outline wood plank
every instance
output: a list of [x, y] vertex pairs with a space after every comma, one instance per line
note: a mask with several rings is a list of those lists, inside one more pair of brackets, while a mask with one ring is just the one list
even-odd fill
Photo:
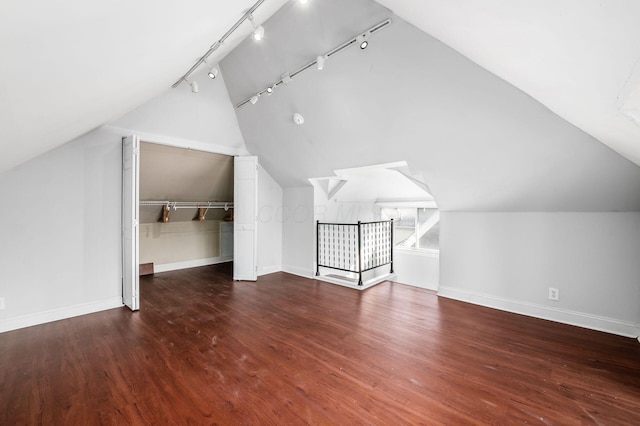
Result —
[[141, 277], [142, 302], [140, 312], [118, 309], [0, 334], [0, 424], [508, 424], [640, 424], [640, 343], [631, 339], [493, 310], [438, 297], [433, 292], [387, 281], [363, 292], [281, 273], [261, 277], [256, 283], [231, 281], [230, 263]]

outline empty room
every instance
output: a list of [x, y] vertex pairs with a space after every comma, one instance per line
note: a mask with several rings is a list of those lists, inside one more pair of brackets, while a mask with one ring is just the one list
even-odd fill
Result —
[[57, 2], [5, 0], [0, 15], [0, 263], [0, 424], [327, 424], [577, 424], [640, 425], [640, 3], [630, 0], [533, 1], [303, 0]]

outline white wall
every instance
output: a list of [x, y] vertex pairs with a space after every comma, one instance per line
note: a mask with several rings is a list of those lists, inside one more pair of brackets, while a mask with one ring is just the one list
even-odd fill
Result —
[[150, 101], [111, 123], [111, 126], [134, 131], [145, 141], [156, 142], [230, 155], [248, 154], [223, 78], [221, 74], [214, 80], [210, 79], [201, 71], [193, 79], [199, 83], [199, 93], [192, 93], [188, 84], [182, 84], [178, 88], [169, 90], [162, 95]]
[[4, 331], [121, 305], [121, 135], [106, 129], [100, 129], [73, 141], [0, 175], [0, 198], [7, 204], [0, 211], [0, 233], [2, 241], [0, 245], [0, 297], [6, 297], [6, 309], [0, 312], [0, 331]]
[[283, 271], [307, 277], [313, 277], [315, 273], [314, 269], [315, 253], [314, 192], [312, 185], [308, 187], [283, 188], [283, 226], [282, 253]]
[[[637, 282], [640, 275], [640, 213], [464, 213], [442, 212], [441, 217], [441, 276], [440, 295], [534, 316], [629, 336], [637, 336], [640, 319], [640, 287]], [[548, 301], [548, 287], [559, 288], [560, 301]]]
[[[102, 127], [11, 170], [0, 174], [0, 197], [9, 207], [0, 209], [0, 296], [5, 298], [7, 309], [0, 311], [0, 332], [114, 307], [121, 305], [121, 137], [135, 132], [146, 140], [234, 155], [246, 153], [223, 81], [207, 82], [201, 81], [199, 94], [193, 94], [184, 87], [168, 92], [117, 121], [115, 126]], [[281, 251], [276, 239], [274, 250]]]
[[258, 176], [258, 253], [257, 257], [258, 275], [262, 275], [275, 272], [282, 270], [282, 248], [283, 226], [282, 222], [283, 190], [263, 168], [259, 165]]

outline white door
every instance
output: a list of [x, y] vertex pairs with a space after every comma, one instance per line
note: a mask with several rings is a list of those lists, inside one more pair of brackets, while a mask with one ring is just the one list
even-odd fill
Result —
[[122, 263], [123, 281], [123, 303], [134, 311], [139, 310], [139, 235], [138, 230], [139, 208], [139, 137], [134, 135], [123, 138], [122, 150], [123, 156], [122, 197], [122, 249], [123, 259]]
[[253, 156], [235, 157], [234, 164], [234, 261], [233, 280], [257, 281], [257, 235], [258, 167], [257, 157]]

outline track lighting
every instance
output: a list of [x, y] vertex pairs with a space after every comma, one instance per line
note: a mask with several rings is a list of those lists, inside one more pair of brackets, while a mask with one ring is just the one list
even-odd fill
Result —
[[[305, 71], [315, 67], [319, 70], [323, 70], [329, 58], [333, 61], [333, 57], [344, 50], [356, 46], [363, 50], [367, 48], [368, 44], [368, 39], [372, 34], [376, 34], [381, 30], [387, 27], [392, 23], [391, 19], [387, 19], [374, 26], [354, 36], [340, 45], [328, 51], [323, 55], [319, 55], [312, 59], [307, 63], [293, 71], [282, 74], [280, 80], [261, 90], [255, 95], [237, 104], [235, 108], [239, 108], [249, 103], [253, 104], [257, 103], [259, 96], [265, 93], [272, 94], [276, 87], [281, 84], [286, 85], [290, 84], [296, 76]], [[304, 120], [298, 113], [294, 122], [301, 125]], [[252, 15], [244, 15], [249, 19], [253, 24]]]
[[256, 27], [254, 20], [253, 15], [250, 14], [248, 18], [250, 21], [254, 29], [252, 36], [256, 41], [260, 41], [264, 38], [264, 34], [265, 32], [264, 27], [260, 25]]
[[190, 83], [192, 93], [198, 93], [199, 91], [198, 83], [195, 81], [194, 81]]
[[208, 74], [207, 74], [210, 79], [214, 79], [216, 78], [219, 71], [219, 70], [212, 65], [203, 57], [203, 61], [207, 66], [209, 69]]
[[368, 44], [368, 36], [367, 34], [363, 34], [357, 37], [357, 42], [361, 50], [362, 49], [363, 50], [367, 48]]
[[316, 62], [317, 68], [318, 70], [322, 70], [324, 69], [326, 57], [324, 56], [317, 56]]

